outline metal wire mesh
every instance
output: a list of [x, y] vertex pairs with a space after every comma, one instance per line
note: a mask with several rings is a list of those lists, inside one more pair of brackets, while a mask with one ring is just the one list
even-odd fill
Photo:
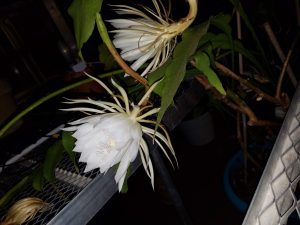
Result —
[[[36, 215], [33, 219], [26, 223], [28, 225], [40, 225], [44, 224], [53, 225], [63, 225], [67, 224], [78, 225], [86, 224], [106, 203], [117, 191], [117, 185], [114, 179], [115, 173], [115, 168], [112, 168], [105, 173], [105, 175], [101, 174], [98, 168], [84, 174], [85, 163], [78, 163], [79, 173], [77, 173], [73, 163], [67, 154], [66, 154], [55, 169], [55, 182], [45, 184], [42, 191], [36, 191], [30, 184], [21, 192], [16, 195], [5, 208], [0, 209], [0, 218], [4, 216], [10, 207], [19, 200], [28, 197], [36, 197], [41, 199], [50, 205], [46, 210]], [[11, 164], [4, 169], [0, 175], [0, 193], [4, 194], [9, 190], [23, 177], [32, 173], [33, 170], [39, 166], [39, 162], [47, 146], [52, 145], [53, 140], [49, 140], [50, 143], [43, 143], [44, 147], [39, 145], [31, 152], [27, 155], [19, 159], [19, 161]], [[140, 165], [142, 161], [138, 158], [131, 164], [129, 176], [133, 174]], [[78, 162], [79, 153], [76, 157]]]
[[[12, 203], [26, 197], [37, 197], [48, 203], [49, 203], [50, 207], [44, 212], [39, 214], [33, 219], [26, 224], [30, 225], [39, 224], [46, 224], [62, 210], [65, 206], [97, 176], [101, 176], [99, 170], [94, 170], [88, 173], [83, 173], [84, 167], [85, 166], [83, 163], [79, 163], [80, 173], [77, 173], [71, 160], [66, 155], [61, 161], [57, 167], [55, 171], [56, 181], [52, 184], [47, 184], [43, 187], [43, 191], [40, 192], [33, 189], [31, 185], [28, 185], [26, 189], [14, 197]], [[2, 211], [3, 215], [7, 209], [10, 205]]]
[[[0, 212], [0, 217], [5, 213], [12, 203], [25, 197], [37, 197], [50, 204], [50, 206], [48, 210], [35, 216], [27, 225], [41, 225], [45, 224], [52, 225], [66, 225], [64, 224], [80, 225], [85, 224], [101, 209], [117, 190], [117, 186], [114, 180], [114, 169], [112, 168], [103, 176], [98, 169], [87, 173], [83, 173], [85, 163], [79, 163], [80, 173], [76, 173], [72, 162], [66, 155], [56, 168], [55, 175], [57, 179], [54, 184], [49, 184], [45, 185], [43, 191], [39, 192], [33, 189], [30, 185], [13, 199], [11, 204]], [[190, 88], [185, 91], [176, 101], [177, 106], [167, 111], [163, 120], [165, 125], [171, 130], [175, 128], [178, 124], [187, 114], [201, 99], [203, 95], [197, 84], [193, 82]], [[133, 174], [142, 163], [138, 157], [131, 165], [130, 173]], [[2, 183], [7, 184], [6, 191], [10, 189], [12, 185], [8, 185], [15, 183], [17, 176], [13, 176]], [[25, 160], [26, 168], [35, 164], [35, 161], [31, 162], [30, 156], [29, 159]], [[155, 148], [151, 141], [148, 148]], [[1, 188], [1, 176], [0, 179], [0, 192], [5, 193]], [[17, 165], [10, 170], [16, 171]], [[172, 194], [176, 192], [173, 187]], [[31, 171], [26, 169], [28, 174]], [[21, 175], [25, 176], [26, 172]], [[22, 171], [22, 167], [18, 170]], [[182, 205], [178, 205], [180, 206], [182, 211]]]
[[243, 223], [243, 225], [273, 225], [277, 224], [281, 225], [289, 223], [290, 224], [300, 224], [300, 196], [299, 191], [300, 169], [300, 100], [300, 88], [298, 88], [295, 94], [292, 102], [273, 149], [253, 199]]

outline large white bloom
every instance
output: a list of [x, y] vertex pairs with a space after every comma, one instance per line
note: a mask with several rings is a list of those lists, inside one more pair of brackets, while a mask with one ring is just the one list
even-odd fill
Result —
[[[121, 190], [124, 182], [129, 164], [134, 161], [139, 151], [144, 168], [146, 172], [151, 179], [152, 186], [154, 187], [154, 176], [152, 163], [149, 154], [149, 150], [146, 142], [143, 138], [143, 133], [155, 138], [153, 139], [163, 151], [169, 160], [171, 161], [165, 149], [164, 145], [170, 150], [175, 158], [175, 155], [168, 133], [160, 124], [159, 127], [163, 134], [141, 124], [156, 125], [154, 122], [145, 118], [158, 112], [160, 108], [153, 108], [149, 110], [150, 106], [141, 106], [145, 99], [151, 94], [157, 83], [151, 86], [147, 92], [137, 105], [130, 104], [125, 90], [112, 80], [113, 85], [119, 90], [121, 96], [116, 97], [113, 93], [103, 82], [98, 79], [91, 77], [107, 90], [109, 94], [113, 97], [115, 103], [103, 101], [97, 101], [90, 99], [70, 100], [65, 103], [72, 104], [88, 104], [93, 107], [79, 107], [64, 109], [66, 111], [82, 111], [91, 115], [70, 123], [71, 127], [65, 128], [68, 131], [75, 131], [73, 135], [76, 139], [74, 151], [81, 153], [79, 161], [87, 163], [85, 170], [87, 172], [98, 167], [103, 174], [111, 167], [119, 163], [118, 168], [115, 176], [115, 180], [118, 184], [119, 191]], [[119, 99], [123, 100], [120, 103]]]
[[116, 5], [116, 11], [118, 14], [130, 16], [135, 18], [117, 19], [108, 20], [117, 30], [110, 31], [115, 33], [113, 42], [116, 48], [121, 48], [121, 56], [125, 61], [133, 62], [131, 66], [134, 71], [138, 70], [144, 63], [150, 59], [152, 59], [141, 75], [143, 76], [165, 63], [171, 54], [176, 44], [176, 37], [184, 31], [193, 21], [197, 13], [197, 0], [188, 0], [190, 7], [189, 15], [177, 22], [175, 22], [169, 18], [170, 12], [165, 9], [160, 0], [152, 0], [155, 8], [155, 12], [147, 7], [143, 7], [146, 13], [138, 9], [124, 5]]

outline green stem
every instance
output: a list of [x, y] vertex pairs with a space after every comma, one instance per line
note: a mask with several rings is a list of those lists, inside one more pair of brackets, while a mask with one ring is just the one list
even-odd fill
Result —
[[[87, 78], [87, 79], [82, 80], [57, 90], [42, 98], [33, 103], [19, 113], [6, 124], [0, 131], [0, 138], [6, 133], [8, 129], [14, 125], [14, 124], [28, 113], [43, 103], [67, 91], [82, 85], [90, 82], [93, 81], [91, 78]], [[122, 73], [124, 71], [122, 70], [117, 70], [115, 71], [109, 72], [104, 74], [98, 75], [99, 78], [103, 78]]]
[[127, 64], [122, 58], [119, 54], [117, 50], [115, 48], [108, 34], [108, 32], [101, 16], [98, 12], [96, 15], [96, 24], [100, 35], [104, 43], [107, 47], [111, 54], [119, 65], [124, 71], [124, 72], [132, 77], [139, 82], [145, 86], [146, 90], [149, 88], [147, 80], [135, 71], [129, 66]]

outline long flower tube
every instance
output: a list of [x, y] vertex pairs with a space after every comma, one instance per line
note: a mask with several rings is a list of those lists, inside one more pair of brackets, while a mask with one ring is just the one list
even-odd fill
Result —
[[145, 76], [152, 71], [164, 64], [170, 56], [176, 44], [176, 37], [189, 27], [196, 17], [197, 11], [197, 0], [188, 0], [189, 6], [189, 11], [187, 16], [175, 22], [170, 17], [170, 11], [166, 10], [166, 9], [160, 0], [152, 0], [155, 10], [155, 11], [147, 7], [143, 7], [143, 11], [127, 5], [115, 5], [115, 11], [119, 14], [128, 16], [133, 18], [107, 20], [117, 29], [110, 32], [115, 33], [113, 43], [115, 47], [121, 49], [121, 57], [127, 61], [132, 62], [131, 68], [136, 71], [148, 60], [152, 59], [141, 74], [141, 76]]
[[177, 162], [174, 150], [172, 146], [170, 138], [166, 130], [162, 125], [158, 125], [160, 132], [153, 129], [155, 122], [146, 118], [157, 113], [160, 108], [155, 108], [149, 109], [149, 106], [143, 106], [144, 99], [147, 99], [158, 83], [153, 84], [137, 104], [130, 102], [125, 90], [112, 79], [112, 84], [118, 91], [120, 95], [114, 95], [113, 91], [105, 85], [102, 81], [87, 74], [90, 77], [100, 84], [111, 96], [114, 102], [100, 101], [89, 99], [78, 99], [74, 100], [70, 99], [65, 103], [72, 105], [81, 104], [86, 106], [75, 107], [61, 110], [70, 111], [80, 111], [89, 115], [68, 124], [72, 125], [63, 130], [74, 131], [73, 135], [76, 139], [74, 151], [81, 153], [79, 161], [86, 163], [85, 173], [93, 169], [100, 168], [101, 173], [105, 173], [111, 167], [118, 164], [118, 168], [115, 176], [115, 180], [118, 185], [119, 192], [121, 191], [126, 175], [130, 163], [134, 161], [139, 152], [144, 169], [151, 180], [151, 183], [154, 189], [154, 174], [152, 162], [150, 158], [148, 145], [144, 139], [143, 134], [151, 136], [172, 164], [172, 161], [168, 153], [171, 153]]

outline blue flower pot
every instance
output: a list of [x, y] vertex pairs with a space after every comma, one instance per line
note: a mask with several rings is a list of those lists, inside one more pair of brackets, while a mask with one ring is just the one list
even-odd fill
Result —
[[242, 168], [243, 164], [243, 155], [242, 151], [239, 151], [230, 159], [225, 168], [223, 179], [223, 183], [225, 192], [227, 196], [233, 205], [242, 213], [246, 213], [249, 204], [243, 200], [237, 195], [232, 186], [232, 179], [234, 171], [238, 170], [238, 169]]
[[[240, 198], [235, 191], [232, 185], [233, 175], [235, 172], [243, 167], [243, 153], [241, 150], [234, 154], [233, 156], [228, 162], [226, 165], [224, 172], [223, 181], [224, 189], [227, 196], [230, 201], [238, 211], [244, 214], [246, 213], [249, 206], [250, 202], [247, 202]], [[290, 215], [290, 217], [289, 224], [293, 225], [295, 224], [299, 224], [300, 221], [296, 211]], [[268, 143], [260, 148], [264, 150], [262, 151], [270, 151], [272, 148], [272, 144]], [[250, 145], [252, 146], [249, 146], [250, 151], [256, 148], [258, 148], [258, 146], [254, 145]]]
[[[227, 196], [234, 206], [242, 213], [246, 213], [247, 210], [250, 203], [242, 199], [237, 194], [232, 185], [233, 177], [234, 173], [238, 170], [242, 170], [244, 163], [244, 159], [242, 150], [239, 150], [238, 152], [234, 154], [232, 158], [230, 159], [226, 165], [224, 172], [223, 181], [224, 189]], [[264, 144], [258, 144], [254, 143], [249, 145], [248, 147], [248, 151], [252, 153], [258, 153], [265, 154], [266, 158], [270, 152], [271, 152], [273, 144], [273, 143], [268, 141]], [[260, 176], [259, 174], [256, 176]]]

